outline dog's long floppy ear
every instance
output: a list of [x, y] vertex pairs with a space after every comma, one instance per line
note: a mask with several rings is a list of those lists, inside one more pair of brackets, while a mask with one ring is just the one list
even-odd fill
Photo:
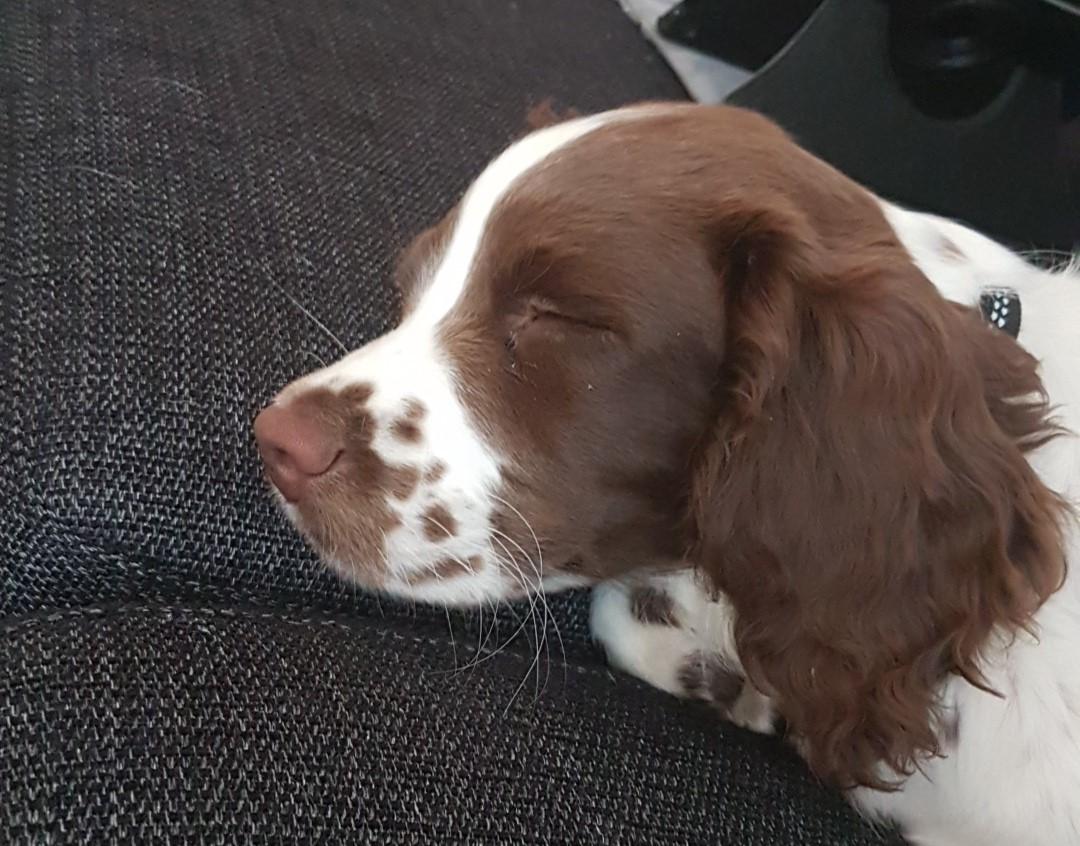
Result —
[[739, 653], [756, 683], [774, 697], [814, 771], [834, 784], [888, 787], [939, 748], [935, 732], [935, 687], [951, 671], [981, 686], [979, 654], [996, 627], [1019, 628], [1064, 579], [1059, 499], [1041, 484], [1023, 454], [1053, 435], [1034, 360], [1009, 338], [984, 325], [978, 314], [946, 303], [893, 239], [868, 238], [840, 250], [835, 238], [819, 239], [809, 218], [777, 201], [768, 206], [728, 208], [715, 228], [716, 266], [725, 301], [725, 336], [713, 431], [696, 464], [691, 500], [696, 562], [734, 602]]

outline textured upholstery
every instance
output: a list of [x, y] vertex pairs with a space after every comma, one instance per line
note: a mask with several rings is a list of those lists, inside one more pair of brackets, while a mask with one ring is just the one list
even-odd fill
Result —
[[[389, 622], [377, 628], [281, 613], [173, 607], [71, 612], [13, 623], [0, 642], [0, 791], [0, 842], [49, 842], [47, 838], [99, 844], [164, 842], [429, 843], [735, 844], [829, 846], [882, 843], [864, 829], [855, 829], [844, 801], [805, 778], [793, 754], [759, 736], [718, 725], [705, 709], [673, 707], [664, 694], [616, 678], [602, 667], [573, 665], [552, 672], [540, 694], [526, 679], [530, 658], [508, 652], [456, 673], [450, 643]], [[474, 654], [459, 643], [456, 665], [463, 668]]]
[[[289, 379], [340, 352], [331, 334], [352, 348], [386, 329], [396, 303], [385, 279], [396, 249], [451, 203], [481, 165], [522, 128], [526, 109], [546, 97], [587, 112], [636, 99], [683, 96], [671, 74], [611, 0], [8, 0], [0, 5], [0, 545], [0, 835], [2, 843], [489, 842], [856, 844], [881, 842], [777, 744], [720, 727], [706, 714], [610, 674], [586, 641], [582, 597], [552, 601], [570, 659], [565, 686], [557, 663], [536, 706], [531, 678], [506, 710], [532, 659], [527, 636], [467, 674], [439, 674], [480, 640], [478, 617], [453, 620], [456, 642], [448, 641], [444, 612], [381, 605], [326, 576], [271, 505], [261, 483], [248, 425], [258, 407]], [[489, 647], [514, 630], [519, 609], [504, 618]]]

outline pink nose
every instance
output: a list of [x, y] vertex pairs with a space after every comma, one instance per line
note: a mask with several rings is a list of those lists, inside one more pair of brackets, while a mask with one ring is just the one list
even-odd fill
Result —
[[269, 478], [287, 500], [294, 503], [300, 500], [312, 481], [327, 472], [334, 464], [343, 451], [343, 443], [326, 425], [288, 404], [275, 403], [262, 410], [254, 421], [254, 435]]

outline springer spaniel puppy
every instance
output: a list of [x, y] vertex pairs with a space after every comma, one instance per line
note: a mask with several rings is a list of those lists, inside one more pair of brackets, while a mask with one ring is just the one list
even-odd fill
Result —
[[898, 822], [912, 843], [928, 846], [1063, 846], [1080, 843], [1080, 579], [1066, 565], [1079, 563], [1080, 533], [1072, 509], [1080, 497], [1080, 273], [1043, 271], [964, 226], [886, 203], [799, 148], [768, 120], [731, 107], [647, 104], [567, 121], [529, 134], [493, 160], [450, 212], [408, 248], [397, 272], [405, 313], [394, 331], [286, 387], [254, 424], [267, 475], [286, 514], [335, 572], [368, 588], [431, 603], [463, 605], [595, 583], [592, 628], [614, 664], [674, 694], [713, 700], [743, 725], [768, 732], [777, 714], [814, 773], [845, 791], [863, 813]]

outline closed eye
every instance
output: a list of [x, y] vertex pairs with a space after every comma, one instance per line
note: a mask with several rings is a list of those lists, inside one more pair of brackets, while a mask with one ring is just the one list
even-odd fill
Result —
[[[588, 346], [580, 349], [600, 349], [610, 347], [611, 342], [618, 340], [618, 333], [609, 325], [590, 315], [569, 311], [548, 301], [531, 300], [525, 309], [510, 325], [504, 343], [507, 354], [507, 370], [518, 379], [523, 375], [519, 365], [534, 366], [545, 349], [550, 349], [577, 341]], [[594, 348], [594, 337], [599, 342]]]
[[566, 308], [549, 300], [538, 298], [534, 298], [529, 304], [518, 327], [522, 327], [537, 321], [551, 321], [588, 330], [605, 331], [611, 328], [597, 317], [581, 312]]
[[[576, 333], [587, 332], [606, 331], [606, 327], [556, 309], [530, 306], [527, 312], [512, 325], [506, 337], [505, 346], [512, 360], [515, 360], [521, 336], [533, 327], [541, 328], [545, 326]], [[556, 339], [560, 339], [562, 335], [556, 334]]]
[[597, 321], [581, 316], [553, 310], [541, 310], [536, 315], [534, 319], [546, 320], [553, 320], [572, 325], [585, 329], [600, 331], [607, 331], [609, 327]]

